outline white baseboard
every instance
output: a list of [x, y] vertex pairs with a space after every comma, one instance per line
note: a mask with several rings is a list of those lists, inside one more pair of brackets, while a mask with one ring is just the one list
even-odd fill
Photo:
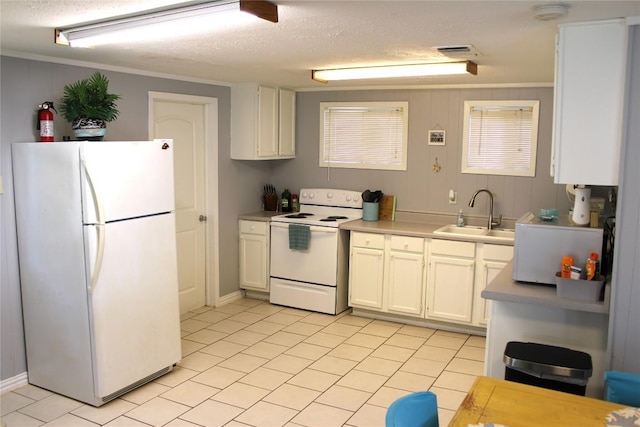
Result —
[[245, 296], [248, 298], [256, 299], [269, 302], [270, 296], [271, 295], [267, 292], [262, 292], [249, 290], [245, 290]]
[[237, 291], [230, 294], [223, 296], [218, 299], [218, 306], [222, 306], [230, 303], [234, 301], [239, 300], [243, 298], [243, 294], [242, 291]]
[[28, 384], [28, 380], [27, 371], [16, 376], [0, 381], [0, 394], [11, 391]]

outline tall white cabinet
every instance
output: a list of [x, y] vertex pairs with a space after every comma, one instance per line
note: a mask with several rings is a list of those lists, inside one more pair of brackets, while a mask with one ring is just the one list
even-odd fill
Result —
[[250, 83], [234, 85], [231, 89], [231, 158], [239, 160], [259, 160], [286, 159], [295, 157], [295, 91], [291, 90]]
[[555, 96], [551, 174], [556, 184], [618, 185], [619, 165], [623, 126], [625, 92], [628, 27], [623, 19], [560, 25], [557, 39]]

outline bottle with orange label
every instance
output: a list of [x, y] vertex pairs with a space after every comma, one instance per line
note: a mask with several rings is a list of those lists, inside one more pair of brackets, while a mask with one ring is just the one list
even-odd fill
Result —
[[561, 267], [561, 277], [563, 278], [570, 279], [571, 277], [571, 267], [573, 266], [574, 262], [574, 261], [573, 257], [569, 256], [565, 256], [562, 258]]
[[593, 252], [592, 251], [589, 258], [586, 263], [586, 276], [587, 280], [592, 280], [598, 273], [598, 259], [599, 257], [597, 253]]

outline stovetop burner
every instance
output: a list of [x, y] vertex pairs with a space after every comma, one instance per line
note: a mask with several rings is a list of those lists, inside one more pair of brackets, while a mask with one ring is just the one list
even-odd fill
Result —
[[332, 216], [328, 216], [319, 220], [319, 221], [324, 222], [336, 222], [339, 220], [347, 219], [349, 218], [347, 216], [335, 215]]
[[303, 219], [314, 215], [310, 213], [295, 213], [297, 214], [285, 215], [286, 218]]

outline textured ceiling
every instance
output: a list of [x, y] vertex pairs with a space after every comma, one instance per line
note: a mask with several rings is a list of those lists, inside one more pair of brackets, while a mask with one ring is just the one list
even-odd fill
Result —
[[[539, 1], [337, 1], [275, 0], [279, 10], [279, 22], [275, 24], [261, 20], [235, 29], [219, 28], [194, 36], [176, 37], [171, 40], [98, 47], [94, 49], [76, 49], [53, 44], [53, 29], [180, 3], [175, 0], [64, 0], [21, 1], [0, 0], [0, 37], [2, 54], [27, 58], [65, 60], [74, 63], [103, 64], [108, 68], [119, 67], [148, 72], [223, 83], [260, 82], [300, 89], [351, 86], [427, 85], [546, 84], [553, 82], [554, 40], [558, 23], [635, 16], [640, 16], [640, 1], [568, 1], [570, 8], [567, 17], [555, 22], [542, 22], [532, 19], [532, 8]], [[311, 69], [428, 61], [442, 58], [433, 46], [472, 44], [483, 54], [475, 59], [479, 67], [477, 76], [446, 76], [423, 78], [388, 79], [369, 81], [333, 82], [325, 85], [310, 80]]]

